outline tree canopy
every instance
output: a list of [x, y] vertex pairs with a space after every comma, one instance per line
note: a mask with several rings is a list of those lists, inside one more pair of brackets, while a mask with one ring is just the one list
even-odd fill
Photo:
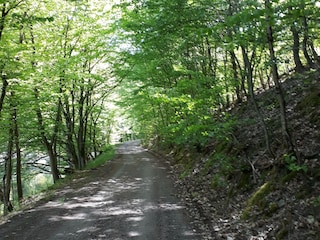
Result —
[[12, 209], [10, 201], [11, 196], [10, 191], [14, 176], [18, 177], [16, 184], [19, 194], [18, 199], [23, 198], [23, 180], [34, 171], [39, 172], [51, 172], [54, 181], [60, 179], [64, 168], [83, 169], [88, 161], [96, 157], [110, 142], [110, 133], [105, 130], [114, 123], [111, 117], [114, 113], [106, 105], [109, 94], [120, 83], [113, 75], [109, 66], [114, 56], [113, 35], [109, 17], [110, 6], [111, 2], [104, 4], [100, 1], [39, 1], [17, 0], [15, 1], [1, 1], [0, 42], [0, 65], [2, 89], [0, 98], [1, 128], [0, 134], [1, 142], [1, 171], [3, 178], [1, 190], [1, 199], [5, 206], [5, 211]]
[[[143, 136], [149, 139], [155, 136], [158, 143], [170, 146], [187, 146], [201, 149], [214, 137], [219, 137], [224, 128], [218, 123], [220, 118], [229, 118], [225, 111], [234, 104], [249, 100], [254, 104], [258, 115], [261, 110], [255, 100], [256, 91], [269, 88], [275, 85], [279, 90], [279, 105], [282, 109], [281, 117], [283, 134], [289, 149], [292, 145], [286, 124], [285, 106], [280, 77], [295, 71], [299, 72], [305, 69], [319, 69], [319, 58], [318, 51], [319, 41], [317, 24], [319, 11], [319, 7], [315, 1], [232, 1], [191, 1], [183, 0], [179, 1], [163, 0], [161, 1], [128, 1], [118, 5], [123, 14], [117, 23], [121, 30], [118, 34], [126, 42], [130, 41], [130, 45], [120, 55], [125, 64], [113, 66], [117, 74], [126, 76], [126, 88], [122, 91], [126, 105], [130, 105], [131, 116], [135, 119]], [[269, 134], [264, 119], [260, 118], [266, 137], [266, 145], [269, 145]], [[235, 119], [229, 119], [231, 126]]]

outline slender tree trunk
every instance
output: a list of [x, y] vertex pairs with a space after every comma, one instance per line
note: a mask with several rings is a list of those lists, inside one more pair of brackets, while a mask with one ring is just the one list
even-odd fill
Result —
[[[290, 28], [292, 33], [293, 39], [293, 47], [292, 52], [293, 50], [293, 56], [297, 72], [302, 72], [304, 69], [303, 64], [302, 64], [299, 52], [300, 52], [300, 40], [299, 33], [296, 26], [297, 23], [294, 20]], [[289, 12], [292, 11], [292, 6], [288, 6]], [[269, 0], [266, 0], [266, 4], [271, 4]], [[270, 45], [269, 48], [270, 50]], [[267, 28], [269, 28], [268, 26]], [[270, 31], [269, 29], [268, 31]]]
[[233, 79], [235, 87], [236, 94], [237, 98], [237, 102], [239, 103], [243, 102], [242, 101], [241, 85], [240, 80], [238, 74], [238, 72], [236, 60], [236, 56], [233, 50], [230, 51], [230, 52], [232, 67], [233, 75]]
[[225, 53], [223, 64], [224, 68], [224, 72], [225, 80], [224, 78], [226, 97], [224, 105], [225, 108], [229, 108], [231, 103], [230, 102], [230, 94], [229, 96], [230, 90], [229, 92], [230, 84], [229, 86], [230, 82], [228, 80], [228, 67], [227, 69], [228, 63], [228, 53], [226, 50]]
[[[232, 67], [233, 75], [233, 79], [237, 98], [237, 102], [240, 103], [243, 101], [243, 95], [247, 96], [247, 94], [245, 88], [245, 78], [241, 76], [241, 79], [239, 76], [239, 72], [241, 73], [242, 72], [241, 67], [238, 60], [234, 50], [233, 48], [229, 51], [231, 58]], [[228, 6], [228, 17], [230, 17], [237, 11], [239, 2], [235, 1], [227, 0]], [[233, 42], [233, 35], [236, 30], [235, 28], [230, 30], [230, 27], [227, 31], [230, 43], [231, 42]]]
[[60, 174], [58, 168], [57, 156], [53, 149], [52, 143], [51, 145], [48, 140], [47, 142], [46, 140], [47, 151], [50, 161], [51, 175], [52, 173], [54, 183], [56, 183], [60, 178]]
[[253, 75], [253, 69], [246, 50], [243, 46], [241, 46], [244, 63], [247, 77], [247, 81], [248, 89], [251, 101], [257, 114], [263, 129], [266, 147], [267, 151], [269, 152], [270, 156], [274, 157], [274, 155], [271, 149], [270, 142], [270, 137], [268, 128], [266, 123], [259, 108], [258, 104], [255, 98], [254, 90]]
[[21, 156], [21, 152], [19, 136], [19, 129], [17, 119], [17, 108], [16, 103], [13, 107], [13, 126], [14, 132], [13, 130], [14, 139], [16, 154], [16, 179], [17, 189], [18, 199], [19, 201], [23, 199], [22, 178], [21, 180], [21, 163], [22, 161]]
[[[274, 47], [273, 30], [270, 21], [271, 23], [271, 17], [268, 13], [266, 16], [266, 20], [267, 26], [266, 28], [268, 45], [270, 54], [270, 58], [272, 73], [273, 80], [275, 83], [276, 88], [278, 95], [278, 97], [280, 108], [281, 128], [284, 141], [286, 145], [290, 152], [294, 152], [294, 149], [290, 133], [288, 129], [287, 117], [286, 114], [286, 104], [284, 98], [284, 92], [279, 78], [278, 69], [276, 61], [276, 57], [274, 49]], [[270, 1], [271, 0], [265, 0], [265, 7], [267, 11], [267, 12], [271, 12], [272, 7]]]
[[14, 132], [13, 127], [13, 113], [12, 113], [10, 122], [8, 138], [7, 153], [5, 159], [5, 169], [4, 171], [5, 173], [3, 177], [3, 193], [4, 213], [5, 215], [13, 210], [13, 207], [10, 200], [11, 187], [12, 177], [12, 168], [13, 170], [12, 164], [13, 144], [14, 135], [13, 132]]
[[56, 161], [58, 164], [58, 157], [57, 159], [58, 154], [57, 151], [58, 135], [59, 135], [62, 118], [62, 109], [60, 96], [57, 102], [57, 109], [55, 121], [54, 132], [52, 133], [51, 140], [52, 149], [55, 156]]
[[64, 96], [63, 113], [66, 129], [65, 128], [66, 134], [66, 147], [68, 155], [71, 161], [74, 165], [76, 169], [81, 169], [81, 164], [79, 164], [79, 158], [75, 144], [74, 135], [75, 137], [75, 132], [73, 120], [74, 118], [73, 113], [73, 109], [70, 113], [70, 106], [68, 101], [68, 97], [66, 95]]
[[79, 111], [78, 115], [79, 119], [79, 124], [77, 137], [77, 141], [78, 159], [78, 163], [79, 169], [83, 169], [85, 165], [85, 157], [86, 153], [85, 148], [85, 117], [83, 113], [84, 113], [84, 105], [85, 97], [83, 92], [82, 90], [79, 105]]
[[291, 29], [293, 35], [293, 39], [294, 43], [293, 44], [293, 56], [295, 64], [296, 68], [295, 66], [296, 71], [300, 73], [303, 72], [304, 68], [304, 67], [301, 61], [299, 52], [300, 50], [299, 35], [298, 31], [297, 31], [295, 26], [292, 26]]
[[3, 3], [2, 6], [1, 10], [0, 25], [0, 41], [1, 41], [3, 33], [5, 26], [5, 19], [9, 12], [7, 9], [6, 3]]
[[210, 44], [209, 39], [207, 36], [205, 39], [206, 40], [207, 50], [208, 60], [209, 58], [208, 67], [208, 72], [209, 76], [212, 76], [210, 77], [215, 78], [216, 72], [216, 63], [215, 65], [216, 59], [213, 59], [212, 54], [212, 49]]
[[315, 64], [309, 54], [308, 51], [309, 34], [308, 27], [307, 17], [305, 16], [303, 16], [303, 17], [304, 35], [302, 45], [302, 49], [305, 57], [310, 68], [314, 68], [315, 66]]
[[[92, 145], [93, 146], [94, 154], [94, 158], [96, 158], [101, 152], [101, 147], [98, 145], [97, 140], [97, 131], [98, 121], [100, 118], [101, 111], [98, 111], [100, 112], [96, 115], [92, 115], [94, 114], [92, 112], [88, 113], [92, 116], [90, 116], [91, 122], [90, 126], [91, 132], [90, 136]], [[106, 126], [107, 132], [108, 134], [110, 132], [110, 128], [111, 128], [110, 124], [109, 124]], [[107, 136], [107, 144], [110, 144], [110, 136], [111, 135]]]
[[[15, 141], [16, 149], [17, 158], [16, 161], [16, 179], [17, 189], [18, 199], [20, 202], [23, 198], [22, 178], [21, 173], [22, 166], [21, 163], [22, 162], [21, 153], [20, 144], [18, 138], [19, 134], [18, 137], [16, 134], [16, 143]], [[16, 130], [18, 130], [17, 128]], [[17, 135], [17, 132], [16, 133]]]
[[[37, 106], [36, 111], [38, 121], [38, 125], [40, 132], [40, 136], [41, 134], [42, 141], [46, 149], [50, 160], [50, 164], [51, 172], [53, 179], [54, 182], [57, 182], [60, 178], [60, 174], [58, 168], [57, 159], [57, 155], [55, 151], [54, 150], [54, 146], [52, 142], [50, 142], [46, 135], [43, 120], [41, 109]], [[35, 87], [34, 92], [34, 94], [37, 101], [38, 101], [39, 97], [39, 93], [37, 89]]]
[[4, 100], [6, 95], [8, 84], [9, 86], [7, 79], [6, 81], [6, 77], [2, 75], [1, 77], [2, 79], [2, 86], [0, 100], [0, 117], [1, 115], [2, 110], [4, 102]]

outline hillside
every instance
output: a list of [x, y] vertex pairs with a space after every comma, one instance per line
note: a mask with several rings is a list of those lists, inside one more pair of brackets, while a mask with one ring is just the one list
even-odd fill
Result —
[[237, 105], [228, 112], [235, 122], [227, 136], [222, 139], [212, 139], [208, 145], [199, 152], [193, 151], [189, 148], [172, 151], [168, 155], [175, 163], [174, 167], [177, 174], [177, 183], [182, 189], [182, 197], [195, 211], [190, 214], [207, 223], [206, 228], [211, 231], [213, 239], [310, 239], [320, 239], [320, 119], [320, 72], [307, 72], [302, 74], [297, 74], [287, 77], [283, 84], [286, 94], [287, 110], [290, 129], [294, 143], [297, 157], [287, 153], [281, 141], [279, 110], [277, 106], [277, 98], [275, 89], [270, 89], [257, 95], [259, 106], [263, 106], [263, 116], [273, 137], [271, 140], [274, 159], [266, 151], [262, 129], [253, 107], [247, 102]]

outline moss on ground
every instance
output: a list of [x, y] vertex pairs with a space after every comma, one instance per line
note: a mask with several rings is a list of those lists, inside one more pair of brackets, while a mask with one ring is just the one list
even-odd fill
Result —
[[247, 202], [247, 205], [242, 214], [242, 219], [247, 219], [249, 218], [251, 214], [250, 213], [252, 210], [254, 206], [256, 206], [261, 210], [266, 208], [267, 207], [267, 203], [265, 198], [274, 188], [274, 184], [270, 181], [265, 183], [252, 195]]

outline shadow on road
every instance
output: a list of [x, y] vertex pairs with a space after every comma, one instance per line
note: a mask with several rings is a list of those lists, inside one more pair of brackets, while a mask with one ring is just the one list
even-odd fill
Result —
[[150, 240], [175, 239], [202, 239], [192, 227], [184, 207], [174, 195], [175, 191], [167, 169], [163, 162], [140, 147], [138, 142], [132, 142], [121, 145], [117, 151], [118, 156], [103, 168], [91, 172], [88, 178], [74, 183], [58, 192], [53, 200], [43, 205], [25, 212], [12, 218], [9, 223], [0, 226], [0, 233], [1, 239], [89, 239], [110, 239], [114, 240], [135, 239], [146, 239]]

